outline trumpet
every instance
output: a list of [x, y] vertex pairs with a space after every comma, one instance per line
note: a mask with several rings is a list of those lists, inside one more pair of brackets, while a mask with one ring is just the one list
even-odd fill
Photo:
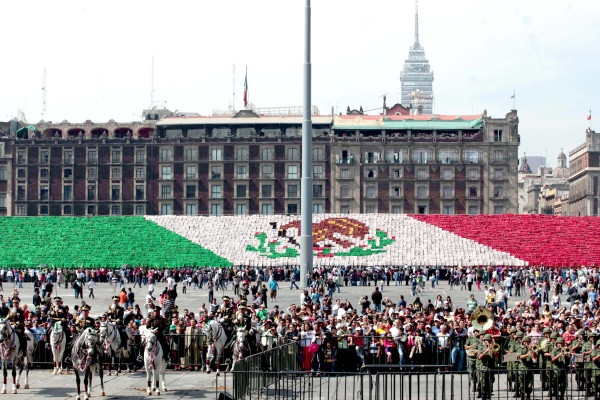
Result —
[[537, 354], [538, 353], [541, 351], [541, 347], [537, 344], [531, 346], [531, 351]]
[[501, 348], [500, 344], [496, 343], [495, 342], [492, 346], [492, 350], [494, 353], [498, 353], [501, 349]]

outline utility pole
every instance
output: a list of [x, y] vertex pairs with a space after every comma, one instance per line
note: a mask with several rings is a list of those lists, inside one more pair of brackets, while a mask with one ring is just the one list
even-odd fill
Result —
[[310, 0], [305, 0], [305, 36], [303, 77], [304, 87], [302, 135], [302, 166], [301, 189], [301, 224], [300, 247], [300, 273], [301, 287], [307, 288], [307, 275], [312, 275], [313, 263], [312, 217], [312, 148], [311, 93], [311, 61], [310, 57], [311, 37], [311, 11]]
[[43, 101], [41, 119], [44, 120], [46, 109], [46, 102], [47, 82], [47, 70], [45, 67], [43, 70], [43, 86], [42, 84]]

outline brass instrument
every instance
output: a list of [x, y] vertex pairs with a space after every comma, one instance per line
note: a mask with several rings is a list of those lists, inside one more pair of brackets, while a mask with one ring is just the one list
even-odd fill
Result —
[[498, 353], [499, 352], [501, 348], [500, 344], [496, 343], [495, 342], [492, 346], [492, 350], [494, 353]]
[[467, 356], [472, 357], [476, 356], [477, 352], [477, 350], [473, 349], [468, 349], [470, 350], [466, 350], [466, 352]]
[[543, 339], [540, 343], [540, 347], [543, 352], [546, 352], [548, 349], [549, 340], [547, 339]]
[[541, 351], [541, 346], [537, 344], [531, 346], [531, 351], [537, 354], [538, 353]]
[[484, 332], [491, 328], [493, 324], [493, 316], [490, 310], [487, 309], [480, 306], [472, 313], [471, 320], [471, 324], [473, 328], [479, 330], [480, 332]]

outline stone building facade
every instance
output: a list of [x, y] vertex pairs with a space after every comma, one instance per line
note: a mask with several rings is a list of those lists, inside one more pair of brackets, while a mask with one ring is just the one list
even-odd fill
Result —
[[[0, 215], [140, 215], [173, 214], [177, 215], [284, 214], [300, 213], [301, 144], [302, 118], [294, 116], [262, 116], [244, 109], [231, 117], [168, 117], [158, 121], [122, 124], [111, 121], [105, 124], [83, 123], [39, 124], [25, 135], [0, 137], [0, 202]], [[501, 118], [491, 118], [485, 113], [473, 116], [414, 115], [349, 115], [313, 117], [313, 199], [314, 213], [419, 213], [474, 214], [517, 213], [517, 177], [519, 136], [517, 111], [513, 110]]]
[[588, 128], [586, 131], [586, 141], [582, 144], [569, 152], [569, 215], [578, 216], [595, 216], [600, 215], [600, 191], [599, 187], [600, 173], [600, 134]]

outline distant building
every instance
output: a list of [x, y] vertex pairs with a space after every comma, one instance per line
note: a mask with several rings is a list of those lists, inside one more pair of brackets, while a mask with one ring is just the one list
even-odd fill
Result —
[[428, 59], [426, 58], [424, 49], [419, 42], [418, 6], [415, 11], [415, 40], [409, 51], [409, 55], [405, 62], [400, 78], [401, 84], [401, 103], [406, 109], [410, 109], [412, 114], [425, 114], [429, 115], [433, 113], [433, 86], [434, 74], [430, 67]]
[[561, 203], [564, 198], [569, 195], [568, 174], [568, 169], [566, 166], [566, 155], [561, 151], [557, 158], [558, 167], [554, 169], [544, 166], [539, 166], [534, 174], [530, 167], [530, 157], [524, 154], [520, 161], [518, 177], [518, 195], [519, 213], [536, 214], [553, 214], [564, 215], [566, 208], [563, 204], [556, 205], [555, 202]]
[[[188, 114], [130, 123], [53, 123], [45, 122], [17, 134], [0, 137], [0, 215], [222, 215], [245, 214], [300, 214], [302, 116], [262, 115], [249, 108], [230, 116], [199, 117]], [[350, 110], [348, 115], [313, 116], [313, 213], [500, 214], [517, 212], [517, 173], [519, 137], [517, 112], [513, 110], [501, 118], [488, 117], [487, 112], [479, 115], [365, 115], [359, 110]]]
[[600, 134], [589, 128], [586, 131], [586, 141], [582, 144], [569, 152], [569, 168], [570, 172], [569, 177], [569, 215], [580, 216], [598, 216], [600, 213], [600, 192], [599, 188], [600, 172]]

